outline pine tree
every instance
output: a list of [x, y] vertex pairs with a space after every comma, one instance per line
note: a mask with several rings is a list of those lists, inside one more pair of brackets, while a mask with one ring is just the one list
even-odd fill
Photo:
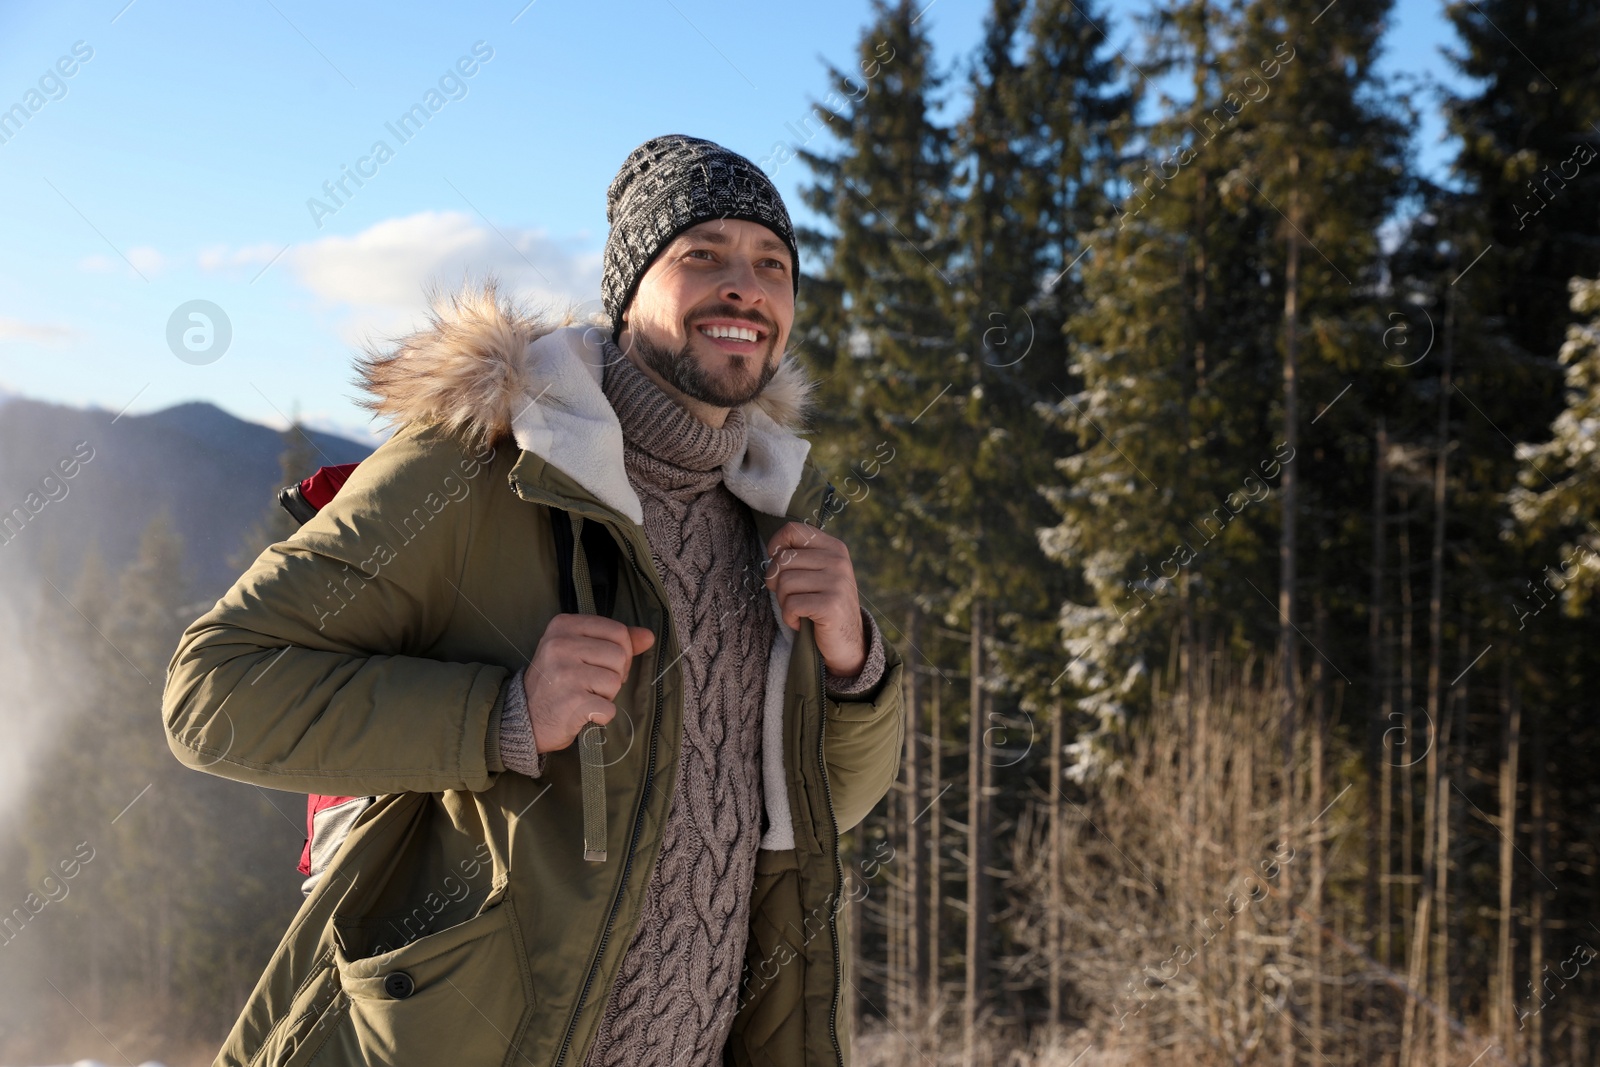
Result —
[[[819, 389], [818, 459], [835, 474], [846, 514], [839, 522], [869, 551], [880, 543], [884, 548], [858, 567], [885, 593], [937, 587], [946, 570], [942, 559], [944, 476], [951, 452], [939, 452], [941, 443], [959, 448], [959, 438], [941, 428], [950, 421], [951, 330], [940, 310], [938, 289], [949, 284], [948, 202], [953, 179], [948, 132], [931, 115], [945, 79], [932, 69], [931, 47], [910, 3], [888, 6], [880, 1], [858, 48], [859, 67], [876, 74], [865, 93], [839, 116], [833, 131], [842, 144], [837, 158], [803, 150], [797, 154], [816, 179], [802, 191], [807, 204], [830, 221], [834, 233], [806, 232], [827, 265], [818, 300], [804, 297], [797, 318], [796, 335], [824, 343], [804, 351], [826, 376]], [[863, 80], [829, 67], [830, 81]]]
[[1600, 279], [1574, 278], [1571, 284], [1571, 310], [1589, 319], [1569, 325], [1559, 358], [1565, 369], [1567, 404], [1551, 423], [1549, 440], [1519, 447], [1520, 483], [1508, 492], [1509, 505], [1529, 540], [1559, 543], [1560, 563], [1550, 562], [1528, 578], [1513, 600], [1521, 632], [1547, 608], [1573, 618], [1580, 614], [1600, 587], [1600, 536], [1592, 517], [1600, 514], [1600, 458], [1592, 444], [1600, 418]]
[[1230, 513], [1246, 511], [1242, 478], [1254, 475], [1272, 397], [1257, 368], [1276, 325], [1257, 294], [1263, 288], [1249, 241], [1259, 241], [1264, 218], [1235, 174], [1242, 156], [1230, 126], [1209, 119], [1224, 92], [1219, 40], [1222, 14], [1207, 0], [1160, 8], [1151, 27], [1151, 51], [1137, 86], [1141, 99], [1154, 91], [1148, 78], [1176, 71], [1192, 71], [1193, 102], [1141, 128], [1126, 150], [1130, 160], [1110, 188], [1079, 268], [1084, 302], [1067, 326], [1074, 387], [1057, 397], [1049, 414], [1076, 437], [1077, 451], [1059, 457], [1049, 496], [1061, 517], [1042, 539], [1049, 556], [1082, 575], [1085, 596], [1061, 603], [1060, 617], [1072, 658], [1071, 680], [1086, 693], [1079, 706], [1107, 729], [1142, 705], [1153, 656], [1163, 654], [1171, 626], [1180, 624], [1190, 644], [1201, 638], [1203, 603], [1240, 603], [1248, 588], [1226, 578], [1231, 567], [1267, 556], [1260, 504], [1241, 522]]

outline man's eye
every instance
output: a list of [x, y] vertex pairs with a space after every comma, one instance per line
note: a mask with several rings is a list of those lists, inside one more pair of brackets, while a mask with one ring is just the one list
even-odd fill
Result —
[[768, 260], [762, 261], [780, 269], [784, 269], [785, 265], [783, 262], [778, 260], [769, 258]]
[[713, 255], [709, 250], [703, 249], [692, 249], [685, 255], [692, 256], [702, 254], [708, 256], [708, 257]]

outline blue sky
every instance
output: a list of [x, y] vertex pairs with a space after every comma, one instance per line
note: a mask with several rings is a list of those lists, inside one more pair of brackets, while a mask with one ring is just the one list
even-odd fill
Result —
[[[627, 152], [648, 137], [674, 131], [710, 138], [761, 162], [779, 141], [793, 144], [812, 103], [826, 94], [823, 59], [847, 70], [872, 11], [864, 0], [730, 6], [695, 0], [334, 5], [298, 0], [245, 0], [227, 4], [116, 0], [0, 7], [0, 107], [44, 101], [0, 147], [0, 392], [136, 414], [206, 399], [241, 417], [281, 427], [294, 410], [312, 424], [360, 437], [379, 429], [354, 402], [350, 360], [356, 343], [397, 333], [420, 319], [423, 283], [493, 270], [531, 301], [598, 300], [605, 189]], [[1438, 1], [1401, 0], [1386, 39], [1386, 71], [1452, 81], [1438, 47], [1452, 40]], [[977, 41], [986, 5], [978, 0], [935, 0], [923, 13], [942, 67], [966, 59]], [[220, 357], [179, 359], [168, 341], [174, 311], [199, 299], [223, 309], [232, 337]], [[386, 127], [433, 89], [438, 110], [403, 143]], [[805, 169], [794, 161], [769, 172], [798, 220]], [[1449, 156], [1432, 117], [1416, 138], [1425, 167], [1436, 174]], [[1126, 47], [1141, 3], [1117, 0], [1107, 30]], [[334, 200], [322, 188], [358, 166], [370, 175]], [[393, 153], [380, 162], [370, 151], [381, 138]], [[828, 149], [824, 133], [806, 147]]]

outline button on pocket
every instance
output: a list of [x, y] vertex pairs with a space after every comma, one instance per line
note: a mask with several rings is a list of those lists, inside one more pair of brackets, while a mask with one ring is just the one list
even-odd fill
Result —
[[440, 1063], [501, 1063], [519, 1043], [534, 1013], [535, 997], [514, 900], [508, 888], [492, 894], [485, 909], [472, 918], [376, 955], [349, 959], [342, 946], [335, 944], [333, 961], [349, 1008], [334, 1039], [338, 1054], [327, 1062]]

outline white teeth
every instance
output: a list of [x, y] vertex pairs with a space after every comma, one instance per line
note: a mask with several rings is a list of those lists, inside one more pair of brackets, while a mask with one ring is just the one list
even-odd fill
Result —
[[751, 342], [759, 341], [759, 335], [756, 330], [749, 328], [718, 325], [708, 325], [699, 327], [703, 333], [710, 337], [734, 339]]

